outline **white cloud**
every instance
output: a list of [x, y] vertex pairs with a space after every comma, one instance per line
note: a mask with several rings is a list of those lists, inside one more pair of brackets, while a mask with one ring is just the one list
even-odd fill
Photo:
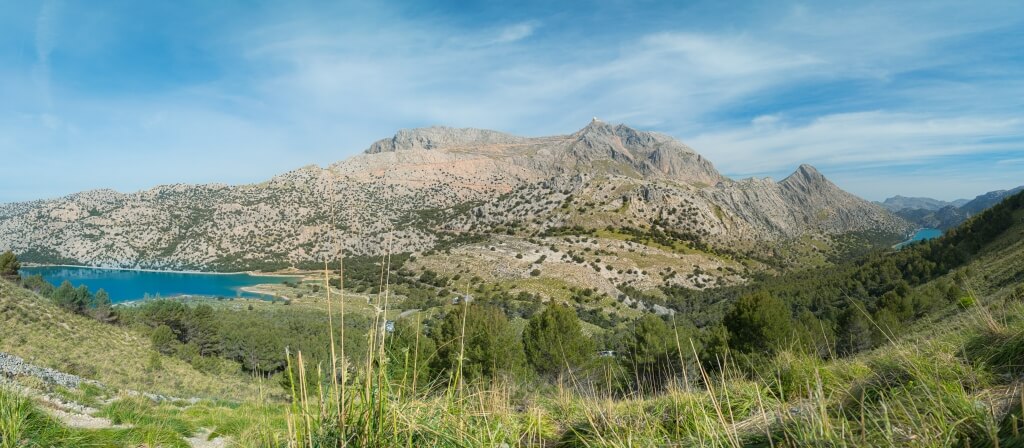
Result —
[[535, 21], [529, 21], [508, 26], [503, 28], [498, 35], [492, 42], [495, 44], [502, 44], [516, 42], [527, 38], [532, 35], [539, 25], [539, 23]]

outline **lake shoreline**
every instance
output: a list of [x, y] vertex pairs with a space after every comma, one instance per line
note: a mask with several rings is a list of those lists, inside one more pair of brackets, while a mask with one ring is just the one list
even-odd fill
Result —
[[234, 275], [245, 274], [256, 277], [291, 277], [304, 278], [309, 274], [295, 274], [269, 273], [258, 271], [245, 271], [229, 272], [207, 271], [185, 270], [169, 270], [138, 268], [127, 268], [96, 266], [64, 264], [21, 263], [21, 266], [26, 268], [43, 267], [62, 267], [111, 270], [141, 272], [165, 273], [174, 274], [190, 274], [213, 275]]
[[87, 286], [91, 290], [106, 290], [114, 304], [126, 304], [130, 307], [132, 302], [144, 301], [148, 298], [186, 298], [190, 297], [227, 298], [243, 297], [267, 300], [273, 299], [275, 295], [258, 292], [249, 287], [269, 288], [273, 284], [296, 283], [304, 281], [305, 275], [284, 275], [280, 274], [260, 275], [252, 273], [211, 273], [198, 271], [115, 268], [110, 268], [64, 264], [25, 264], [20, 271], [23, 276], [41, 275], [44, 280], [55, 286], [69, 281], [75, 287]]
[[[923, 241], [925, 241], [942, 237], [946, 233], [943, 230], [929, 227], [922, 227], [915, 230], [908, 235], [906, 240], [892, 246], [892, 249], [899, 250], [909, 245]], [[932, 233], [937, 231], [937, 235], [931, 236], [927, 236], [920, 238], [916, 237], [923, 232]]]

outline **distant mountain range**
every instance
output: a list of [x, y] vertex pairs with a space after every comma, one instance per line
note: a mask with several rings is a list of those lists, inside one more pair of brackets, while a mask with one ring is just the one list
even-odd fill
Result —
[[961, 199], [949, 202], [930, 198], [895, 196], [878, 203], [882, 207], [922, 227], [935, 228], [945, 230], [956, 226], [973, 216], [997, 204], [1007, 197], [1024, 190], [1024, 185], [1008, 190], [997, 190], [980, 195], [971, 200]]
[[720, 174], [707, 159], [672, 137], [596, 120], [570, 135], [527, 138], [488, 130], [439, 127], [403, 130], [370, 146], [364, 153], [326, 167], [308, 166], [254, 185], [166, 185], [130, 194], [108, 190], [88, 191], [61, 198], [0, 205], [0, 247], [18, 251], [26, 261], [78, 263], [101, 266], [232, 270], [281, 267], [317, 261], [340, 251], [351, 254], [376, 255], [386, 251], [418, 253], [452, 249], [471, 241], [509, 239], [542, 245], [545, 235], [615, 229], [670, 235], [707, 250], [736, 252], [774, 250], [784, 243], [862, 232], [886, 235], [905, 235], [914, 225], [880, 207], [842, 190], [811, 166], [803, 164], [785, 180], [757, 179], [732, 180]]
[[908, 197], [897, 195], [877, 203], [891, 212], [896, 212], [907, 209], [938, 210], [944, 207], [951, 206], [959, 207], [970, 201], [967, 199], [960, 199], [953, 201], [946, 201], [924, 197]]

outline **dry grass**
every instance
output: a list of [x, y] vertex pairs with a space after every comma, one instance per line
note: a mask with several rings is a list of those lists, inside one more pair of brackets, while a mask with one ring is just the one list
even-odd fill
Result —
[[[235, 373], [210, 374], [201, 372], [180, 359], [160, 355], [152, 350], [148, 339], [128, 328], [104, 324], [83, 316], [76, 315], [59, 308], [46, 299], [5, 281], [0, 281], [0, 350], [20, 357], [31, 363], [96, 380], [114, 388], [134, 390], [179, 397], [213, 397], [242, 400], [253, 399], [259, 395], [254, 381], [235, 367]], [[147, 367], [152, 356], [159, 356], [161, 368], [154, 371]]]

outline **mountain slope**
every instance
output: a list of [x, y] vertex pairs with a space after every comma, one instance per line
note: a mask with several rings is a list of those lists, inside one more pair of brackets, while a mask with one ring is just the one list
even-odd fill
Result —
[[[894, 234], [905, 234], [911, 225], [878, 207], [844, 192], [807, 165], [780, 183], [765, 179], [730, 180], [717, 172], [711, 163], [687, 146], [667, 136], [597, 121], [570, 135], [529, 138], [476, 129], [431, 128], [399, 131], [395, 136], [376, 142], [363, 153], [325, 168], [307, 166], [254, 185], [166, 185], [128, 195], [103, 189], [56, 199], [0, 206], [0, 246], [18, 251], [26, 261], [79, 263], [92, 265], [154, 268], [275, 269], [308, 263], [341, 250], [356, 254], [427, 251], [468, 235], [487, 237], [495, 226], [518, 228], [516, 235], [525, 236], [568, 225], [649, 227], [653, 221], [670, 230], [694, 235], [704, 246], [745, 248], [805, 236], [871, 230]], [[559, 208], [569, 197], [586, 201], [571, 209]], [[527, 203], [510, 204], [512, 196]]]

